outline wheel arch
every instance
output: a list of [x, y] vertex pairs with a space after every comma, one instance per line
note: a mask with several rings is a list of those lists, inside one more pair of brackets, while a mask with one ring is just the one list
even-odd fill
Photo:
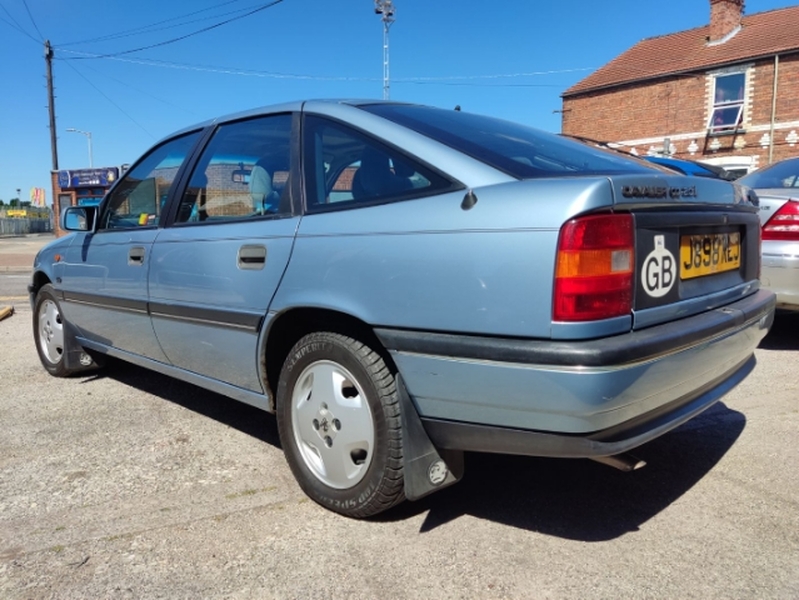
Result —
[[31, 300], [31, 306], [35, 298], [41, 288], [47, 284], [52, 284], [52, 281], [48, 275], [41, 271], [35, 271], [32, 277], [32, 281], [28, 288]]
[[369, 346], [382, 357], [389, 369], [396, 373], [397, 368], [389, 353], [378, 339], [371, 325], [349, 314], [325, 308], [311, 307], [294, 307], [280, 313], [271, 319], [265, 337], [264, 348], [262, 352], [263, 367], [266, 378], [265, 385], [269, 388], [271, 410], [275, 410], [278, 381], [283, 364], [291, 349], [302, 337], [312, 332], [325, 331], [342, 334], [356, 339]]

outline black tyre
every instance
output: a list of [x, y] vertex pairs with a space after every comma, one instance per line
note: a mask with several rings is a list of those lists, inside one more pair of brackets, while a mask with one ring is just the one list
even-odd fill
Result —
[[394, 376], [379, 354], [358, 340], [337, 333], [319, 332], [306, 335], [295, 344], [283, 365], [277, 390], [277, 421], [284, 453], [295, 477], [306, 494], [322, 506], [351, 517], [364, 518], [384, 511], [404, 500], [400, 411]]
[[41, 363], [50, 374], [57, 377], [67, 377], [73, 372], [66, 368], [65, 362], [66, 342], [65, 329], [61, 309], [51, 284], [45, 284], [39, 291], [36, 297], [33, 314], [33, 329], [35, 344]]

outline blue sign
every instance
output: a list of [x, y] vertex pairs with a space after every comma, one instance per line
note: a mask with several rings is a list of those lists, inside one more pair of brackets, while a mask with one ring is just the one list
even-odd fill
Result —
[[58, 181], [60, 189], [91, 187], [110, 187], [119, 177], [119, 169], [116, 167], [106, 167], [108, 168], [86, 169], [58, 172]]
[[59, 187], [63, 189], [70, 187], [70, 176], [69, 171], [62, 170], [58, 172], [58, 183]]

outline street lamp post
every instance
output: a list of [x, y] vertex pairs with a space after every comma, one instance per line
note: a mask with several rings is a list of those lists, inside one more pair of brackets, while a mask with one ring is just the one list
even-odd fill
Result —
[[93, 168], [92, 138], [91, 132], [81, 130], [73, 128], [67, 128], [66, 131], [69, 132], [73, 132], [82, 134], [86, 136], [88, 143], [89, 165], [90, 168]]

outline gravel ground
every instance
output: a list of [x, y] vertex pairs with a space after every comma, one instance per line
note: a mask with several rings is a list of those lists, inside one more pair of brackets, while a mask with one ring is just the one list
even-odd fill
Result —
[[688, 424], [636, 451], [649, 465], [630, 475], [593, 463], [468, 454], [465, 479], [458, 485], [369, 521], [352, 521], [324, 510], [303, 496], [284, 461], [273, 416], [177, 381], [116, 361], [102, 373], [63, 380], [52, 378], [39, 365], [30, 332], [31, 309], [18, 304], [17, 313], [0, 324], [0, 598], [577, 598], [799, 598], [799, 316], [781, 316], [759, 350], [757, 370], [722, 403]]

